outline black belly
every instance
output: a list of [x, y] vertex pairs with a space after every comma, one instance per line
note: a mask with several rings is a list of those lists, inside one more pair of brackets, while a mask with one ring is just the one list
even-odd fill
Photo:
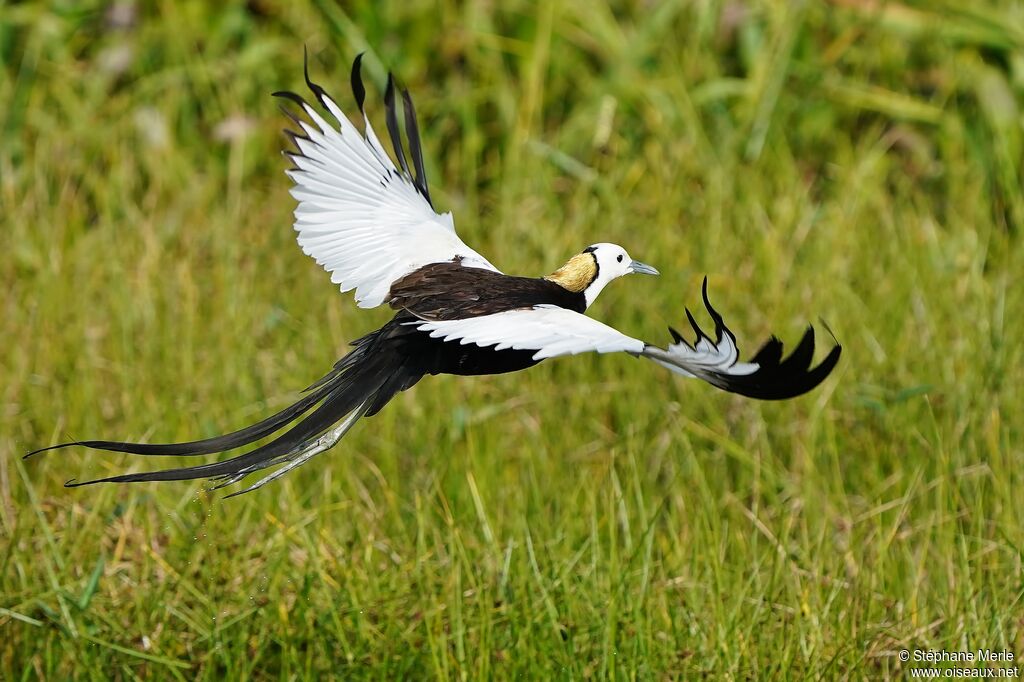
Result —
[[509, 349], [497, 351], [492, 348], [482, 348], [473, 344], [463, 345], [457, 342], [445, 342], [438, 339], [433, 339], [424, 334], [429, 342], [437, 346], [434, 356], [435, 362], [429, 371], [432, 374], [478, 375], [497, 374], [522, 370], [538, 364], [539, 360], [534, 360], [533, 355], [538, 351], [532, 350], [513, 350]]
[[444, 341], [405, 323], [416, 320], [403, 310], [381, 330], [392, 348], [405, 358], [408, 368], [423, 374], [484, 375], [518, 371], [538, 364], [539, 360], [533, 360], [534, 350], [496, 350], [492, 347], [483, 348], [474, 344], [462, 344], [458, 341]]
[[497, 374], [518, 371], [536, 365], [539, 361], [533, 359], [534, 350], [505, 350], [497, 351], [492, 348], [482, 348], [474, 344], [463, 345], [457, 341], [446, 342], [440, 339], [430, 337], [429, 333], [417, 331], [413, 337], [408, 339], [408, 350], [413, 351], [423, 372], [431, 374], [478, 375]]

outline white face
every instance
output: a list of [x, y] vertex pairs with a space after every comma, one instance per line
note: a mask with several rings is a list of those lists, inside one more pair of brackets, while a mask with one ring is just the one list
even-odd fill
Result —
[[597, 262], [598, 268], [597, 276], [584, 292], [587, 306], [591, 305], [598, 295], [609, 282], [624, 275], [635, 273], [657, 275], [658, 271], [651, 266], [632, 260], [623, 247], [610, 243], [599, 243], [588, 247], [585, 251], [593, 254]]

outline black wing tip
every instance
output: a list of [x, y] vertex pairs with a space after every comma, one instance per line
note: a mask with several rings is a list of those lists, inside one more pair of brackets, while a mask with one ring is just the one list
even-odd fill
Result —
[[415, 173], [413, 184], [430, 205], [433, 206], [430, 196], [427, 181], [421, 142], [415, 108], [409, 90], [402, 88], [401, 93], [403, 101], [403, 110], [406, 133], [413, 162]]
[[303, 67], [304, 75], [304, 79], [308, 88], [313, 92], [320, 104], [326, 108], [325, 98], [327, 95], [326, 91], [319, 85], [311, 80], [308, 67], [309, 63], [309, 56], [308, 49], [304, 44], [304, 63]]
[[308, 46], [305, 44], [303, 44], [303, 64], [304, 78], [307, 85], [312, 90], [312, 84], [309, 78], [308, 64], [309, 60], [309, 55]]
[[780, 368], [795, 374], [807, 372], [813, 360], [815, 345], [815, 335], [813, 327], [808, 326], [796, 347], [785, 360], [781, 363]]
[[705, 274], [702, 285], [702, 297], [704, 305], [709, 314], [712, 318], [715, 324], [716, 330], [717, 343], [721, 342], [724, 333], [729, 331], [724, 322], [724, 318], [714, 307], [711, 303], [708, 293], [708, 276]]
[[308, 104], [302, 96], [292, 91], [284, 90], [272, 92], [273, 97], [286, 99], [296, 104], [304, 109]]
[[[823, 322], [824, 326], [836, 343], [823, 360], [812, 367], [815, 345], [815, 333], [812, 325], [808, 325], [796, 348], [787, 356], [783, 355], [784, 346], [779, 338], [772, 334], [749, 362], [758, 366], [757, 370], [749, 374], [730, 374], [726, 372], [704, 372], [700, 376], [721, 389], [755, 399], [766, 400], [782, 400], [797, 397], [810, 391], [822, 383], [832, 372], [840, 359], [842, 348], [831, 329]], [[728, 334], [735, 344], [735, 337], [725, 324], [724, 319], [711, 303], [708, 293], [708, 276], [704, 275], [701, 290], [704, 306], [715, 322], [717, 341], [713, 342], [716, 347], [722, 340], [724, 334]], [[697, 344], [703, 339], [711, 340], [700, 327], [688, 307], [685, 311], [687, 319], [697, 336]], [[668, 330], [677, 344], [682, 340], [681, 335], [670, 326]]]
[[366, 92], [361, 75], [361, 64], [365, 52], [360, 52], [354, 59], [351, 72], [350, 81], [353, 94], [360, 112], [364, 113], [364, 105]]
[[782, 358], [783, 344], [781, 340], [773, 334], [762, 346], [749, 362], [763, 366], [771, 366], [779, 364]]
[[704, 336], [703, 332], [696, 321], [689, 308], [684, 308], [685, 313], [688, 321], [691, 326], [697, 337], [695, 343], [699, 343], [699, 342]]
[[423, 146], [420, 140], [420, 126], [416, 119], [416, 107], [413, 103], [413, 97], [407, 89], [402, 88], [401, 92], [402, 110], [406, 120], [406, 135], [409, 139], [409, 150], [413, 157], [413, 167], [416, 171], [416, 175], [413, 179], [413, 184], [432, 208], [434, 203], [430, 200], [430, 190], [427, 186], [427, 171], [423, 159]]
[[704, 275], [701, 288], [701, 293], [704, 306], [711, 317], [715, 325], [715, 340], [712, 341], [711, 337], [706, 334], [696, 321], [691, 311], [687, 308], [684, 309], [689, 323], [697, 336], [694, 347], [703, 339], [705, 339], [717, 349], [723, 338], [724, 334], [733, 335], [727, 327], [722, 316], [714, 307], [711, 303], [708, 293], [708, 276]]
[[402, 142], [395, 104], [395, 80], [393, 74], [389, 72], [384, 96], [386, 125], [399, 166], [407, 178], [412, 178]]
[[814, 329], [809, 325], [795, 350], [783, 358], [783, 343], [773, 335], [750, 362], [760, 365], [753, 374], [733, 376], [725, 375], [721, 377], [721, 388], [748, 397], [763, 400], [783, 400], [798, 397], [809, 392], [821, 384], [832, 372], [837, 365], [842, 353], [842, 346], [837, 342], [817, 365], [812, 366], [814, 347]]
[[[282, 113], [291, 120], [293, 124], [302, 129], [302, 122], [300, 118], [292, 111], [283, 105], [279, 105], [279, 108]], [[303, 136], [308, 138], [309, 137], [303, 134]], [[289, 129], [285, 129], [286, 132]]]
[[411, 127], [416, 127], [415, 110], [411, 95], [407, 88], [400, 88], [399, 91], [403, 101], [404, 112], [403, 112], [406, 118], [405, 122], [407, 128]]
[[716, 335], [717, 339], [713, 341], [703, 330], [699, 325], [689, 309], [684, 308], [688, 321], [696, 335], [696, 339], [690, 347], [693, 349], [705, 339], [716, 351], [722, 338], [721, 330], [716, 319]]
[[830, 350], [826, 357], [811, 371], [818, 371], [824, 368], [825, 376], [831, 373], [831, 372], [837, 364], [842, 354], [843, 346], [837, 342]]
[[[433, 206], [427, 182], [417, 121], [411, 96], [408, 90], [400, 87], [393, 73], [389, 71], [384, 95], [385, 113], [387, 127], [399, 168], [432, 208]], [[366, 88], [361, 75], [361, 66], [365, 52], [360, 52], [353, 61], [350, 77], [350, 82], [354, 97], [361, 114], [365, 115]], [[321, 86], [311, 80], [309, 73], [309, 50], [304, 46], [303, 74], [307, 87], [313, 92], [321, 106], [328, 109], [326, 101], [329, 97]], [[402, 140], [396, 106], [396, 90], [399, 90], [403, 103], [403, 110], [406, 136], [412, 160], [412, 169], [407, 159], [405, 147]], [[277, 91], [273, 96], [287, 99], [305, 109], [309, 106], [301, 96], [289, 91]]]

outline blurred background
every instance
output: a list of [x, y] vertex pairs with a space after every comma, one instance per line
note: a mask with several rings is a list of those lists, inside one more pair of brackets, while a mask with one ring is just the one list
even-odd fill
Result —
[[[665, 1], [254, 2], [33, 2], [0, 4], [0, 282], [5, 287], [0, 322], [0, 678], [426, 678], [892, 677], [905, 675], [898, 649], [1006, 649], [1022, 656], [1022, 359], [1024, 8], [1017, 1]], [[664, 275], [609, 286], [590, 314], [635, 336], [660, 342], [698, 301], [701, 277], [748, 355], [773, 332], [793, 344], [807, 323], [826, 321], [846, 350], [836, 373], [813, 394], [777, 405], [744, 400], [623, 356], [558, 359], [521, 374], [480, 378], [429, 377], [358, 428], [335, 450], [257, 493], [226, 501], [196, 483], [65, 489], [63, 481], [176, 464], [71, 449], [22, 462], [27, 450], [68, 439], [188, 440], [233, 430], [286, 405], [343, 353], [347, 343], [388, 320], [387, 310], [359, 311], [295, 245], [276, 89], [302, 91], [303, 46], [314, 78], [350, 112], [349, 66], [364, 50], [370, 116], [382, 130], [381, 88], [389, 68], [411, 91], [418, 110], [434, 204], [453, 213], [462, 238], [508, 273], [543, 275], [593, 241], [616, 241]]]

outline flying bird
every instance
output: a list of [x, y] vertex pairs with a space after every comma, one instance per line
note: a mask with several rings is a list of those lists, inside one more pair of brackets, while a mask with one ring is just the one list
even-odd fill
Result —
[[[350, 344], [354, 347], [294, 403], [257, 423], [225, 435], [184, 443], [154, 444], [98, 440], [68, 442], [37, 450], [25, 456], [73, 445], [143, 456], [196, 456], [228, 452], [282, 431], [275, 439], [229, 459], [187, 467], [113, 476], [84, 482], [67, 481], [68, 488], [96, 483], [214, 479], [216, 488], [234, 484], [255, 473], [272, 470], [235, 495], [255, 490], [333, 447], [360, 418], [374, 415], [396, 395], [429, 374], [482, 375], [521, 371], [549, 358], [588, 352], [623, 353], [651, 360], [682, 376], [700, 379], [718, 388], [757, 399], [776, 400], [799, 396], [820, 384], [836, 366], [842, 349], [837, 343], [820, 363], [813, 367], [814, 333], [810, 325], [792, 354], [784, 358], [782, 342], [772, 336], [750, 360], [741, 363], [736, 338], [708, 298], [706, 277], [702, 289], [703, 303], [714, 323], [713, 338], [703, 331], [688, 309], [685, 314], [696, 338], [690, 342], [670, 326], [672, 341], [663, 348], [627, 335], [584, 314], [608, 283], [627, 274], [658, 275], [657, 269], [631, 258], [623, 247], [607, 242], [590, 245], [543, 278], [506, 275], [458, 237], [451, 214], [435, 212], [427, 182], [419, 130], [411, 96], [403, 88], [399, 112], [394, 80], [389, 73], [384, 99], [385, 121], [395, 160], [388, 155], [365, 114], [360, 54], [351, 70], [351, 86], [364, 128], [360, 133], [334, 100], [304, 72], [306, 84], [322, 111], [294, 92], [275, 92], [299, 110], [284, 109], [296, 127], [286, 132], [294, 146], [285, 152], [293, 164], [287, 171], [297, 205], [294, 226], [300, 247], [329, 273], [342, 292], [353, 291], [358, 307], [390, 306], [396, 313], [388, 323]], [[403, 145], [400, 112], [407, 144]]]

